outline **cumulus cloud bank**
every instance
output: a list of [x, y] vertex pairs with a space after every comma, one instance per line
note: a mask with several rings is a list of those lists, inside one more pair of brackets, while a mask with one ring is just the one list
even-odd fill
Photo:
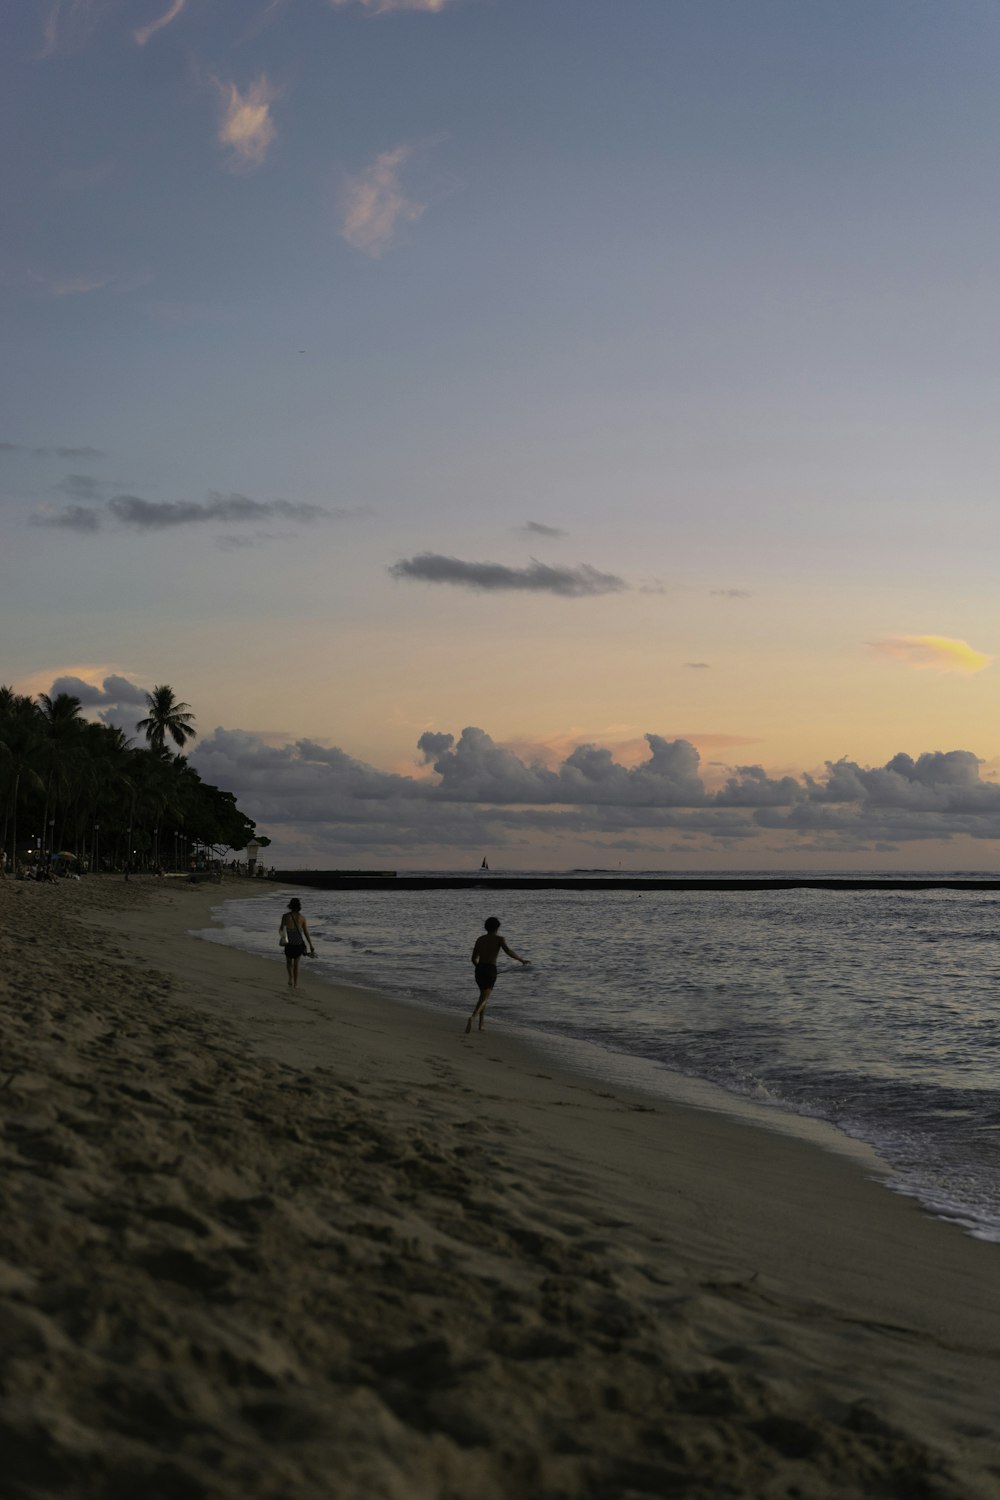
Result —
[[617, 575], [601, 572], [586, 564], [570, 567], [549, 566], [533, 559], [528, 567], [514, 568], [496, 563], [468, 561], [428, 552], [392, 564], [387, 571], [395, 578], [458, 586], [480, 591], [527, 591], [567, 597], [593, 596], [626, 590], [629, 586]]
[[139, 705], [146, 706], [146, 691], [122, 676], [110, 673], [99, 686], [75, 676], [69, 675], [56, 678], [49, 689], [49, 696], [53, 698], [61, 694], [67, 694], [77, 698], [84, 708]]
[[200, 770], [210, 781], [232, 788], [259, 820], [313, 836], [332, 848], [379, 851], [479, 846], [487, 836], [493, 848], [529, 835], [562, 835], [598, 839], [626, 836], [652, 852], [664, 849], [664, 835], [691, 834], [725, 843], [771, 836], [790, 849], [859, 852], [929, 839], [947, 840], [961, 834], [983, 839], [1000, 839], [1000, 787], [980, 779], [980, 760], [968, 750], [898, 754], [882, 767], [867, 768], [847, 759], [827, 763], [824, 776], [770, 776], [761, 765], [734, 766], [721, 785], [706, 786], [697, 749], [687, 741], [646, 734], [647, 758], [635, 766], [622, 766], [605, 746], [577, 745], [556, 767], [528, 760], [471, 725], [457, 738], [447, 731], [422, 734], [417, 749], [432, 777], [384, 772], [307, 739], [276, 747], [247, 732], [218, 729], [193, 754]]

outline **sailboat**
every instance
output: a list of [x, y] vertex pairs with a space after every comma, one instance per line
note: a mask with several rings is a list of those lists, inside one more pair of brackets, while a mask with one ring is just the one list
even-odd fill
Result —
[[489, 869], [488, 863], [486, 858], [484, 855], [480, 869], [482, 870], [488, 871]]

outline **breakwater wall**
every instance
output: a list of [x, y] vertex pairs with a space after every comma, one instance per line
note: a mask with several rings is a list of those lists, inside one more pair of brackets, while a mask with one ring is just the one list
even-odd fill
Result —
[[980, 879], [880, 877], [862, 878], [840, 877], [656, 877], [600, 876], [590, 877], [547, 875], [538, 876], [468, 875], [397, 875], [392, 872], [349, 872], [310, 870], [275, 870], [274, 880], [284, 885], [299, 885], [317, 889], [362, 890], [389, 894], [402, 890], [478, 889], [486, 893], [499, 890], [525, 890], [738, 891], [764, 891], [802, 889], [845, 891], [909, 891], [935, 889], [1000, 891], [1000, 880], [988, 877]]

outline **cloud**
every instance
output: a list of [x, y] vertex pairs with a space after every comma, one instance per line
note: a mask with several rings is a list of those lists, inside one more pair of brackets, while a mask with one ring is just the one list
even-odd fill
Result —
[[185, 8], [187, 0], [173, 0], [166, 11], [157, 19], [134, 31], [133, 36], [136, 43], [140, 46], [144, 46], [154, 34], [170, 25], [182, 12]]
[[58, 511], [44, 509], [29, 518], [32, 525], [65, 529], [88, 533], [97, 531], [101, 524], [101, 512], [95, 508], [76, 505], [69, 505]]
[[277, 518], [300, 522], [311, 522], [331, 514], [321, 507], [310, 504], [281, 500], [261, 502], [237, 493], [226, 495], [213, 492], [206, 503], [189, 501], [151, 502], [132, 495], [117, 496], [108, 503], [108, 510], [117, 521], [141, 530], [161, 530], [183, 525], [211, 522], [233, 523]]
[[79, 447], [72, 447], [58, 446], [50, 449], [38, 448], [32, 451], [39, 455], [52, 454], [66, 460], [81, 459], [102, 459], [107, 457], [106, 453], [96, 448], [87, 446]]
[[64, 493], [74, 496], [81, 499], [92, 500], [99, 498], [104, 486], [100, 481], [89, 475], [77, 473], [70, 473], [58, 484], [57, 488]]
[[418, 748], [432, 776], [385, 772], [308, 739], [278, 746], [248, 732], [217, 729], [193, 755], [202, 776], [233, 790], [259, 821], [285, 826], [295, 839], [316, 836], [318, 843], [356, 850], [407, 852], [505, 845], [532, 835], [606, 840], [611, 837], [641, 838], [646, 850], [663, 852], [676, 836], [716, 840], [719, 846], [764, 839], [795, 852], [861, 852], [926, 840], [946, 841], [961, 836], [1000, 840], [1000, 787], [981, 779], [979, 758], [965, 750], [894, 756], [884, 767], [866, 768], [847, 760], [828, 762], [824, 777], [770, 776], [762, 766], [736, 766], [720, 789], [712, 793], [703, 783], [698, 752], [688, 741], [647, 734], [645, 759], [626, 768], [604, 746], [578, 745], [554, 767], [526, 759], [479, 729], [469, 726], [459, 736], [431, 730], [420, 737]]
[[689, 661], [684, 664], [686, 668], [690, 669], [701, 670], [709, 669], [711, 665], [707, 662], [701, 661]]
[[869, 642], [869, 648], [876, 654], [900, 661], [917, 670], [935, 670], [972, 675], [991, 665], [995, 657], [972, 648], [965, 640], [934, 635], [900, 635], [881, 640]]
[[33, 272], [29, 272], [31, 279], [43, 287], [50, 296], [56, 299], [72, 296], [85, 295], [102, 290], [111, 285], [115, 278], [110, 276], [81, 276], [66, 278], [46, 276]]
[[710, 591], [713, 596], [735, 599], [743, 599], [752, 597], [751, 591], [739, 588], [718, 588]]
[[[30, 518], [30, 524], [95, 532], [108, 520], [142, 532], [157, 532], [194, 524], [243, 524], [277, 520], [300, 524], [349, 519], [366, 513], [364, 508], [327, 508], [307, 503], [284, 500], [258, 501], [238, 493], [226, 494], [211, 491], [207, 502], [185, 501], [149, 501], [134, 495], [124, 494], [113, 497], [102, 507], [68, 506], [59, 511], [44, 508]], [[266, 534], [258, 534], [255, 540], [262, 540]]]
[[327, 0], [333, 9], [341, 9], [353, 4], [358, 4], [367, 12], [374, 14], [385, 14], [404, 11], [437, 14], [442, 12], [454, 0]]
[[115, 706], [144, 706], [146, 702], [146, 691], [126, 678], [116, 674], [109, 674], [99, 686], [76, 676], [68, 675], [56, 678], [48, 691], [50, 698], [65, 693], [78, 698], [84, 708]]
[[92, 459], [103, 459], [107, 457], [106, 453], [96, 448], [88, 446], [73, 447], [69, 446], [55, 446], [51, 447], [39, 446], [30, 447], [23, 444], [7, 441], [0, 441], [0, 452], [16, 452], [29, 453], [36, 457], [53, 456], [68, 460]]
[[55, 299], [87, 295], [113, 287], [119, 293], [133, 291], [148, 284], [153, 278], [150, 271], [140, 271], [95, 275], [63, 276], [37, 272], [29, 269], [28, 276], [31, 281], [43, 289], [48, 296]]
[[342, 198], [340, 234], [350, 245], [376, 259], [390, 246], [400, 223], [417, 221], [427, 206], [407, 198], [402, 191], [399, 179], [399, 172], [412, 154], [412, 146], [404, 143], [378, 156], [373, 164], [357, 175], [347, 177]]
[[417, 747], [441, 779], [437, 794], [447, 800], [506, 803], [629, 804], [654, 806], [701, 805], [707, 796], [698, 774], [699, 756], [693, 746], [682, 740], [670, 741], [653, 734], [646, 735], [649, 759], [629, 769], [614, 760], [611, 750], [589, 744], [577, 746], [555, 771], [541, 764], [527, 764], [510, 749], [496, 744], [484, 731], [469, 726], [455, 744], [450, 737], [431, 733], [421, 736]]
[[276, 133], [270, 112], [270, 105], [279, 96], [263, 74], [242, 94], [235, 84], [225, 84], [216, 80], [222, 108], [218, 134], [219, 143], [229, 149], [229, 164], [237, 169], [252, 169], [262, 165]]
[[551, 539], [562, 538], [568, 535], [566, 531], [533, 521], [529, 521], [522, 526], [513, 528], [517, 533], [530, 536], [537, 536]]
[[389, 567], [388, 571], [395, 578], [454, 585], [480, 591], [526, 591], [553, 594], [564, 597], [594, 596], [626, 590], [629, 586], [617, 575], [601, 572], [584, 563], [574, 568], [549, 566], [533, 560], [527, 568], [512, 568], [501, 564], [468, 562], [434, 553], [423, 553], [409, 559], [403, 559]]
[[110, 8], [108, 0], [51, 0], [44, 17], [42, 45], [35, 58], [42, 59], [79, 50], [87, 44], [95, 28]]

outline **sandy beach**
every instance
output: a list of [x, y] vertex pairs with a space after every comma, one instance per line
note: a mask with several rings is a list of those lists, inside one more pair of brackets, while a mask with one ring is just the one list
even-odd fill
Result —
[[[273, 963], [189, 936], [221, 900], [248, 887], [111, 879], [40, 886], [0, 882], [4, 1214], [0, 1215], [0, 1443], [10, 1500], [201, 1500], [470, 1500], [630, 1500], [634, 1497], [1000, 1497], [1000, 1247], [975, 1241], [882, 1186], [878, 1165], [711, 1111], [674, 1106], [558, 1069], [504, 1026], [500, 1002], [484, 1035], [461, 1036], [469, 995], [450, 1014], [421, 1011], [304, 973], [301, 991], [290, 996], [276, 945]], [[277, 928], [282, 897], [265, 891], [261, 926]]]

